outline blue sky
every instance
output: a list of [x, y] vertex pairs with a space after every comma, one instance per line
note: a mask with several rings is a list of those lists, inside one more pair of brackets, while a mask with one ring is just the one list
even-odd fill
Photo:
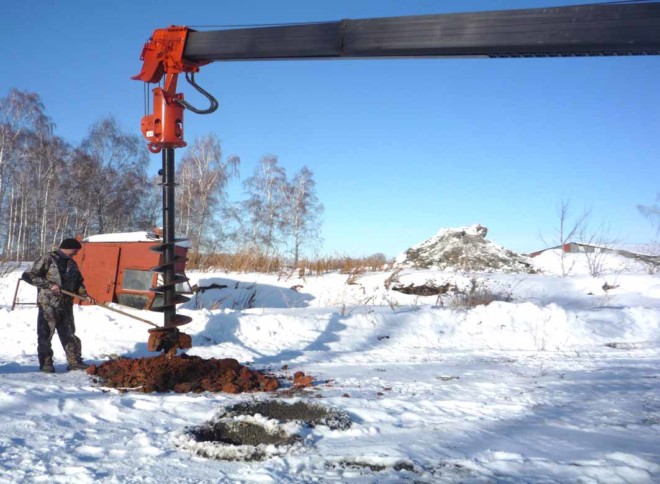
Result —
[[[241, 156], [241, 178], [249, 176], [261, 155], [276, 154], [291, 177], [305, 164], [314, 172], [320, 200], [325, 204], [323, 254], [362, 256], [381, 251], [390, 257], [435, 234], [439, 228], [481, 223], [489, 228], [489, 239], [515, 251], [534, 251], [554, 239], [558, 222], [557, 205], [567, 198], [576, 213], [591, 206], [594, 224], [605, 224], [626, 243], [648, 242], [655, 236], [652, 226], [636, 211], [636, 204], [651, 204], [660, 190], [660, 130], [659, 109], [660, 57], [627, 58], [295, 61], [216, 63], [203, 67], [196, 80], [218, 98], [221, 108], [211, 115], [186, 114], [186, 141], [214, 131], [221, 140], [225, 154]], [[174, 24], [187, 26], [282, 23], [566, 5], [571, 1], [510, 0], [400, 1], [383, 0], [283, 1], [158, 1], [121, 0], [112, 2], [33, 0], [3, 4], [0, 56], [3, 60], [0, 97], [13, 87], [38, 93], [57, 126], [56, 134], [77, 145], [95, 121], [112, 114], [124, 129], [138, 133], [143, 109], [143, 85], [129, 78], [141, 70], [140, 51], [154, 29]], [[192, 103], [205, 104], [183, 81], [179, 85]], [[242, 197], [239, 181], [231, 187], [231, 199]], [[162, 158], [153, 154], [151, 170], [156, 173]]]

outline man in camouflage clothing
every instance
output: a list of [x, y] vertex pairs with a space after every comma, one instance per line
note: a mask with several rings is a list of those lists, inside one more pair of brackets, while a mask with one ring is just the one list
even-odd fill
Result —
[[23, 273], [23, 279], [38, 288], [38, 319], [37, 324], [38, 346], [38, 354], [40, 371], [48, 373], [54, 373], [53, 354], [51, 342], [56, 331], [65, 351], [69, 370], [83, 370], [87, 368], [81, 357], [81, 341], [75, 334], [75, 326], [73, 312], [73, 297], [62, 294], [61, 289], [77, 294], [82, 299], [96, 304], [96, 300], [87, 294], [82, 275], [76, 262], [72, 258], [82, 246], [76, 239], [64, 239], [60, 245], [59, 249], [51, 252], [35, 261], [32, 267]]

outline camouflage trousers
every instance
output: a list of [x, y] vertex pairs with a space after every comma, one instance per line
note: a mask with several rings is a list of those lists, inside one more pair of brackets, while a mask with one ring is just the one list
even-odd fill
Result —
[[73, 304], [64, 302], [63, 304], [39, 304], [37, 327], [39, 365], [41, 369], [45, 365], [53, 365], [53, 359], [52, 340], [56, 332], [64, 349], [66, 355], [67, 363], [71, 365], [81, 362], [81, 341], [75, 334], [75, 326], [73, 314]]

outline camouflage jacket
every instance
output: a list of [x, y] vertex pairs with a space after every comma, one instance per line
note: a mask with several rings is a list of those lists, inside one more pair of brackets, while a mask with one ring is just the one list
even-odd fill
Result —
[[23, 279], [38, 288], [38, 303], [47, 303], [54, 299], [68, 302], [72, 302], [72, 298], [66, 295], [54, 294], [49, 288], [54, 284], [58, 285], [60, 288], [82, 296], [88, 296], [84, 283], [83, 277], [76, 262], [59, 250], [56, 250], [36, 260], [30, 269], [26, 270], [23, 274]]

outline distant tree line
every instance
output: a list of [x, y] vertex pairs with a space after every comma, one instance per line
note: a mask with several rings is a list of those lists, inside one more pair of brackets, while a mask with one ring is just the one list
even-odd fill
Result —
[[[38, 94], [12, 89], [0, 102], [0, 252], [3, 260], [31, 260], [55, 246], [65, 237], [148, 230], [161, 225], [161, 176], [148, 177], [149, 153], [141, 137], [123, 131], [112, 117], [101, 119], [93, 125], [79, 146], [73, 146], [54, 134], [54, 122], [46, 115], [44, 106]], [[275, 155], [264, 156], [251, 176], [243, 182], [245, 200], [229, 202], [227, 190], [230, 180], [239, 176], [240, 159], [236, 156], [224, 158], [219, 140], [211, 133], [192, 142], [182, 153], [176, 172], [176, 201], [177, 235], [181, 234], [190, 239], [193, 251], [202, 254], [248, 250], [268, 257], [287, 256], [297, 263], [305, 250], [313, 249], [320, 240], [322, 206], [317, 197], [313, 173], [305, 166], [289, 180]]]

